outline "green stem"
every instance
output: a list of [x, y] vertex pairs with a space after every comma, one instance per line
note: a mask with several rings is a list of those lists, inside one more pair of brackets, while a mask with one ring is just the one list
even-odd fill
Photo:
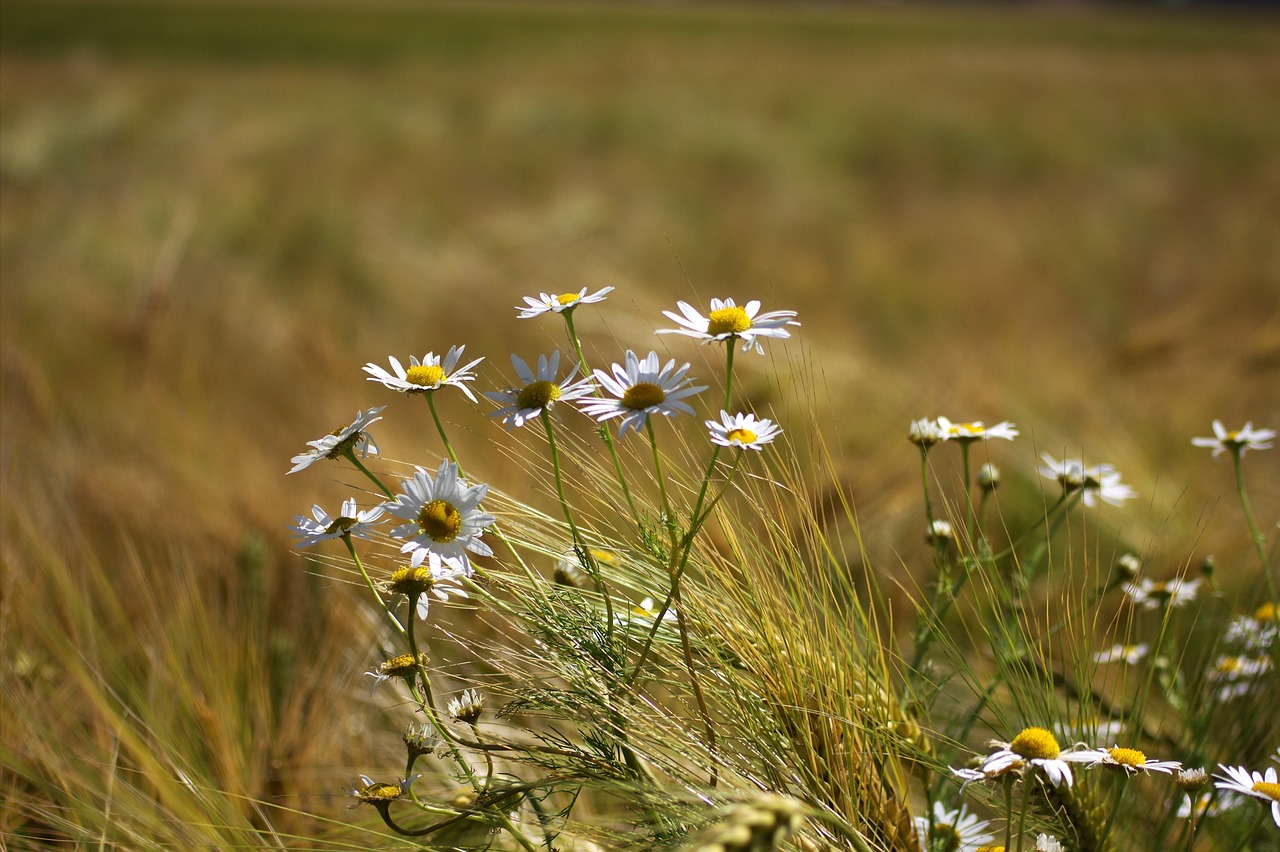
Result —
[[1012, 840], [1013, 814], [1012, 809], [1012, 801], [1013, 775], [1008, 775], [1005, 779], [1005, 814], [1006, 828], [1004, 849], [1008, 852], [1011, 848]]
[[455, 453], [448, 438], [434, 402], [434, 393], [429, 392], [423, 395], [427, 401], [431, 413], [436, 427], [445, 448], [448, 456], [458, 470], [458, 477], [465, 480], [465, 476]]
[[736, 349], [736, 338], [730, 338], [727, 342], [725, 396], [724, 409], [726, 413], [731, 413], [730, 409], [732, 394], [733, 370], [733, 366]]
[[1233, 447], [1232, 451], [1238, 494], [1251, 535], [1252, 540], [1258, 555], [1263, 574], [1266, 581], [1270, 599], [1273, 604], [1278, 602], [1275, 584], [1273, 580], [1265, 547], [1265, 540], [1257, 526], [1243, 481], [1242, 466], [1243, 446]]
[[1119, 781], [1110, 813], [1098, 843], [1098, 850], [1107, 850], [1107, 841], [1113, 825], [1118, 814], [1126, 789], [1126, 785], [1127, 778], [1122, 777]]
[[669, 533], [674, 546], [675, 543], [675, 519], [672, 513], [668, 496], [659, 452], [651, 416], [645, 418], [646, 429], [651, 445], [655, 474], [659, 488], [663, 514], [663, 522]]
[[478, 795], [485, 789], [455, 744], [455, 739], [440, 719], [438, 710], [436, 706], [428, 674], [418, 649], [414, 631], [417, 599], [409, 599], [407, 639], [410, 651], [417, 667], [421, 690], [419, 695], [418, 683], [410, 682], [410, 688], [415, 700], [423, 711], [435, 732], [447, 744], [454, 761], [467, 778]]
[[972, 500], [970, 470], [970, 453], [971, 441], [961, 440], [961, 447], [965, 496], [966, 504], [966, 543], [970, 548], [974, 548], [974, 528], [975, 508]]
[[349, 449], [343, 454], [355, 467], [367, 476], [388, 499], [394, 499], [393, 493], [382, 483], [380, 479], [367, 468], [358, 458], [353, 449]]
[[[1025, 836], [1025, 823], [1029, 804], [1031, 783], [1034, 775], [1033, 771], [1029, 771], [1023, 780], [1023, 788], [1018, 825], [1018, 852], [1022, 852]], [[1006, 844], [1006, 852], [1008, 852], [1008, 847]]]
[[406, 632], [405, 627], [398, 620], [387, 605], [362, 563], [353, 545], [350, 534], [343, 534], [342, 539], [359, 571], [380, 608], [395, 630], [402, 635]]

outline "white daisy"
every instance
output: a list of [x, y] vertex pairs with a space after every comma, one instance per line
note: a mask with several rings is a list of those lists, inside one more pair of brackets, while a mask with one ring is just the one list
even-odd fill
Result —
[[682, 328], [657, 330], [659, 334], [674, 333], [701, 339], [705, 342], [741, 339], [743, 353], [753, 348], [762, 355], [761, 338], [787, 338], [791, 335], [784, 326], [790, 325], [799, 326], [795, 311], [773, 311], [759, 314], [761, 303], [757, 300], [748, 301], [744, 307], [737, 307], [733, 299], [711, 299], [709, 315], [704, 316], [685, 301], [676, 302], [681, 314], [665, 310], [663, 314]]
[[475, 689], [467, 689], [458, 697], [450, 699], [447, 706], [447, 714], [452, 718], [470, 725], [475, 725], [484, 709], [484, 695]]
[[1249, 450], [1262, 450], [1271, 448], [1277, 432], [1270, 429], [1253, 429], [1251, 422], [1247, 422], [1240, 430], [1228, 431], [1219, 420], [1214, 420], [1212, 426], [1215, 437], [1195, 437], [1190, 440], [1194, 446], [1212, 448], [1214, 458], [1227, 451], [1238, 452], [1242, 455]]
[[908, 435], [908, 441], [924, 448], [928, 448], [945, 439], [944, 433], [937, 420], [925, 419], [912, 420], [909, 426]]
[[962, 852], [973, 852], [994, 842], [994, 836], [988, 833], [990, 822], [969, 813], [965, 805], [949, 812], [941, 801], [934, 801], [932, 817], [916, 817], [914, 821], [919, 837], [919, 845], [922, 850], [938, 848]]
[[1144, 578], [1135, 583], [1126, 584], [1123, 591], [1132, 604], [1148, 610], [1153, 610], [1163, 606], [1174, 608], [1183, 606], [1193, 601], [1196, 597], [1201, 579], [1188, 580], [1177, 578], [1166, 581], [1153, 581], [1148, 578]]
[[1280, 780], [1275, 767], [1269, 767], [1263, 772], [1250, 772], [1246, 767], [1231, 767], [1220, 764], [1219, 768], [1224, 772], [1225, 776], [1215, 775], [1215, 787], [1220, 790], [1242, 794], [1270, 804], [1271, 815], [1276, 825], [1280, 827]]
[[1130, 665], [1136, 664], [1146, 656], [1150, 647], [1144, 642], [1132, 645], [1117, 644], [1103, 651], [1094, 654], [1092, 658], [1094, 662], [1105, 664], [1120, 662]]
[[943, 440], [954, 440], [963, 443], [967, 443], [979, 440], [986, 441], [992, 438], [1000, 438], [1012, 441], [1019, 433], [1011, 421], [1003, 421], [991, 427], [985, 427], [982, 421], [962, 423], [955, 423], [944, 417], [937, 417], [937, 424], [943, 436]]
[[431, 597], [447, 603], [450, 595], [467, 598], [469, 594], [461, 587], [459, 577], [472, 577], [473, 570], [469, 563], [463, 563], [453, 558], [446, 559], [434, 552], [428, 552], [425, 566], [421, 565], [398, 569], [392, 574], [388, 586], [390, 592], [404, 595], [416, 603], [416, 612], [419, 619], [426, 620], [429, 614], [429, 602]]
[[1055, 837], [1041, 832], [1037, 838], [1035, 846], [1036, 852], [1065, 852], [1065, 848], [1061, 842]]
[[710, 420], [704, 422], [709, 430], [712, 443], [723, 446], [744, 449], [760, 450], [783, 431], [769, 419], [757, 420], [753, 414], [740, 413], [732, 415], [722, 410], [720, 423]]
[[1230, 622], [1224, 636], [1224, 641], [1238, 644], [1248, 651], [1263, 651], [1272, 647], [1280, 635], [1280, 620], [1276, 617], [1279, 611], [1272, 602], [1261, 605], [1251, 616], [1238, 616]]
[[973, 780], [992, 779], [1002, 777], [1012, 772], [1023, 773], [1028, 767], [1042, 769], [1047, 779], [1055, 788], [1065, 783], [1069, 788], [1074, 781], [1069, 764], [1089, 761], [1090, 757], [1084, 751], [1063, 751], [1052, 734], [1044, 728], [1028, 727], [1021, 732], [1009, 743], [991, 743], [1002, 747], [985, 758], [978, 769], [952, 769], [953, 774], [964, 779], [965, 786]]
[[583, 288], [577, 293], [568, 293], [557, 295], [540, 293], [537, 299], [528, 296], [523, 297], [527, 307], [516, 306], [520, 313], [518, 318], [532, 318], [548, 312], [560, 313], [572, 310], [581, 304], [602, 302], [614, 288], [609, 285], [596, 292], [587, 296], [587, 288]]
[[1039, 468], [1040, 475], [1060, 482], [1065, 492], [1082, 491], [1081, 501], [1085, 506], [1094, 507], [1099, 499], [1111, 505], [1119, 506], [1126, 500], [1136, 497], [1138, 492], [1121, 481], [1121, 476], [1112, 465], [1104, 463], [1087, 468], [1080, 459], [1064, 459], [1061, 463], [1048, 453], [1041, 453], [1045, 464]]
[[1129, 748], [1122, 748], [1117, 745], [1111, 748], [1103, 748], [1078, 752], [1077, 754], [1089, 758], [1089, 766], [1105, 766], [1124, 771], [1128, 775], [1143, 773], [1158, 772], [1170, 775], [1182, 768], [1180, 762], [1148, 760], [1143, 752]]
[[351, 424], [340, 427], [319, 440], [307, 442], [312, 449], [291, 459], [294, 466], [288, 473], [297, 472], [322, 459], [337, 459], [349, 452], [358, 452], [362, 458], [370, 454], [378, 455], [378, 448], [372, 437], [365, 431], [369, 425], [383, 418], [378, 416], [385, 406], [380, 406], [364, 411], [359, 411]]
[[358, 510], [356, 500], [349, 498], [343, 502], [338, 518], [332, 518], [317, 504], [312, 507], [313, 520], [304, 516], [295, 516], [296, 524], [290, 529], [302, 540], [294, 546], [299, 548], [312, 546], [326, 540], [341, 538], [347, 536], [371, 539], [370, 526], [383, 515], [385, 506], [381, 504], [368, 510]]
[[578, 369], [576, 365], [563, 380], [557, 378], [561, 353], [555, 350], [550, 357], [539, 355], [536, 375], [524, 360], [513, 354], [511, 360], [522, 386], [491, 392], [485, 392], [485, 396], [502, 405], [489, 416], [501, 418], [505, 428], [522, 427], [528, 420], [538, 418], [544, 410], [550, 410], [556, 402], [566, 402], [590, 396], [596, 390], [590, 376], [572, 383]]
[[459, 478], [457, 465], [444, 460], [434, 478], [419, 466], [414, 477], [403, 481], [404, 492], [387, 508], [391, 514], [408, 522], [390, 531], [393, 537], [408, 539], [400, 551], [412, 554], [411, 565], [417, 568], [431, 552], [469, 568], [469, 552], [482, 556], [492, 555], [492, 549], [480, 539], [484, 529], [494, 523], [495, 518], [481, 511], [478, 506], [487, 494], [487, 484], [469, 486]]
[[954, 538], [954, 533], [953, 528], [950, 522], [944, 519], [936, 519], [931, 522], [925, 536], [926, 543], [949, 542]]
[[458, 387], [473, 403], [477, 400], [466, 383], [475, 380], [475, 374], [471, 370], [485, 359], [478, 358], [461, 367], [457, 366], [466, 346], [456, 346], [450, 348], [447, 354], [442, 357], [429, 351], [420, 362], [416, 357], [410, 356], [410, 366], [406, 369], [396, 357], [389, 357], [391, 372], [371, 362], [362, 369], [370, 374], [369, 381], [381, 382], [387, 388], [405, 393], [416, 394], [431, 392], [445, 386]]
[[600, 370], [594, 370], [595, 377], [602, 387], [617, 399], [587, 399], [579, 403], [580, 410], [599, 421], [620, 417], [619, 437], [625, 436], [628, 430], [640, 430], [646, 423], [650, 415], [673, 417], [682, 412], [694, 414], [693, 410], [683, 399], [706, 390], [708, 386], [693, 386], [685, 376], [691, 364], [687, 363], [677, 369], [673, 359], [660, 368], [657, 352], [651, 352], [641, 361], [633, 351], [628, 350], [625, 357], [625, 366], [614, 363], [612, 376]]

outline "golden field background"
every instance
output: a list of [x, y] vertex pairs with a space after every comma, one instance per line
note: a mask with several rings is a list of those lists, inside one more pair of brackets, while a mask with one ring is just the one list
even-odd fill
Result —
[[[1026, 521], [1042, 504], [1034, 468], [1039, 450], [1114, 462], [1143, 497], [1097, 514], [1099, 560], [1131, 548], [1163, 579], [1213, 553], [1227, 594], [1245, 592], [1231, 572], [1253, 567], [1227, 463], [1189, 445], [1213, 420], [1280, 427], [1280, 31], [1274, 18], [1159, 11], [607, 6], [245, 6], [4, 3], [0, 31], [0, 279], [2, 291], [4, 577], [0, 635], [9, 718], [58, 717], [44, 741], [13, 721], [3, 743], [8, 766], [56, 765], [55, 731], [74, 729], [93, 684], [65, 680], [69, 665], [104, 659], [128, 674], [158, 663], [131, 656], [129, 635], [243, 644], [244, 682], [188, 683], [209, 711], [186, 732], [206, 744], [208, 774], [255, 797], [283, 797], [291, 807], [344, 814], [327, 796], [358, 767], [369, 732], [351, 721], [376, 708], [353, 682], [367, 665], [370, 629], [337, 584], [313, 583], [287, 541], [286, 524], [313, 502], [335, 506], [354, 477], [323, 467], [286, 479], [289, 457], [363, 407], [390, 405], [374, 432], [388, 457], [433, 466], [438, 449], [425, 408], [364, 381], [361, 365], [463, 344], [484, 362], [480, 389], [505, 384], [512, 350], [528, 357], [562, 343], [557, 323], [514, 319], [521, 295], [615, 286], [608, 303], [579, 312], [579, 327], [598, 364], [651, 346], [714, 373], [720, 352], [650, 335], [676, 301], [729, 296], [797, 310], [804, 326], [789, 345], [738, 360], [743, 393], [798, 437], [820, 430], [859, 513], [871, 572], [910, 591], [926, 567], [915, 452], [903, 438], [913, 416], [1016, 421], [1024, 438], [990, 450], [1007, 475], [1007, 511]], [[440, 400], [471, 474], [548, 507], [548, 487], [502, 451], [501, 429], [456, 394]], [[1264, 528], [1280, 519], [1280, 452], [1247, 457], [1253, 505]], [[259, 669], [276, 679], [250, 702], [262, 719], [227, 721]], [[109, 756], [111, 739], [87, 721], [79, 735]], [[10, 804], [1, 830], [25, 818]]]

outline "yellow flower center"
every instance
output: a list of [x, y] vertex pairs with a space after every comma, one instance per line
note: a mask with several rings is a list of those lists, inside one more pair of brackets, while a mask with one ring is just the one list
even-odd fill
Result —
[[414, 365], [407, 370], [406, 381], [414, 385], [422, 387], [434, 387], [444, 380], [445, 376], [444, 370], [439, 365]]
[[1005, 852], [1005, 846], [1001, 845], [989, 845], [987, 846], [982, 846], [977, 848], [976, 852]]
[[325, 532], [329, 534], [346, 534], [348, 530], [355, 526], [357, 522], [355, 518], [338, 517], [326, 528]]
[[417, 522], [423, 531], [433, 540], [440, 543], [447, 543], [453, 541], [457, 536], [461, 528], [462, 522], [461, 514], [453, 504], [443, 500], [433, 500], [425, 505], [418, 515]]
[[416, 671], [416, 664], [412, 654], [402, 654], [381, 663], [379, 669], [381, 674], [391, 677], [412, 677]]
[[1254, 618], [1259, 621], [1278, 621], [1278, 611], [1275, 603], [1266, 603], [1259, 607], [1254, 614]]
[[1061, 750], [1053, 735], [1048, 730], [1037, 727], [1029, 727], [1018, 734], [1010, 744], [1010, 750], [1022, 757], [1029, 760], [1036, 759], [1053, 759], [1057, 758]]
[[552, 402], [560, 398], [561, 390], [559, 386], [549, 381], [538, 381], [528, 385], [521, 390], [517, 398], [517, 403], [520, 409], [544, 409]]
[[667, 397], [662, 388], [655, 384], [647, 382], [640, 382], [629, 387], [625, 392], [621, 401], [622, 405], [632, 410], [642, 410], [663, 403]]
[[1115, 762], [1124, 766], [1138, 768], [1145, 766], [1146, 760], [1143, 752], [1133, 749], [1116, 747], [1108, 750], [1110, 756]]
[[713, 335], [729, 334], [737, 335], [751, 328], [751, 322], [744, 309], [739, 307], [724, 307], [710, 312], [707, 333]]
[[415, 599], [422, 593], [431, 589], [434, 584], [433, 578], [430, 571], [426, 567], [402, 568], [392, 572], [389, 589], [394, 593], [406, 595]]
[[1260, 793], [1276, 801], [1280, 801], [1280, 784], [1262, 781], [1254, 783], [1251, 787], [1252, 792]]
[[401, 797], [401, 790], [399, 786], [376, 782], [367, 786], [359, 792], [359, 797], [368, 801], [389, 801], [397, 799]]
[[561, 305], [564, 306], [572, 304], [576, 302], [580, 299], [580, 295], [577, 293], [565, 293], [556, 297], [556, 301]]
[[757, 434], [745, 428], [733, 429], [727, 433], [727, 437], [731, 442], [734, 441], [745, 444], [754, 443], [757, 439]]
[[1241, 657], [1225, 657], [1218, 662], [1217, 667], [1217, 671], [1224, 674], [1228, 674], [1240, 672], [1243, 668], [1243, 662]]

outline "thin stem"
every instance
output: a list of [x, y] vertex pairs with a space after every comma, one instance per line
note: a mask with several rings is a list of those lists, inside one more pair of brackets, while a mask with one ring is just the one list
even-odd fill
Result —
[[[1033, 772], [1028, 772], [1028, 774], [1023, 780], [1023, 787], [1018, 826], [1018, 852], [1022, 852], [1025, 835], [1025, 823], [1029, 805], [1031, 781], [1033, 776]], [[1005, 849], [1008, 850], [1007, 844]]]
[[655, 474], [659, 488], [663, 512], [663, 521], [674, 543], [675, 533], [675, 520], [672, 514], [663, 473], [660, 455], [652, 422], [652, 417], [646, 417], [645, 423], [647, 432], [651, 445]]
[[1098, 843], [1098, 849], [1103, 850], [1107, 849], [1107, 840], [1119, 811], [1127, 786], [1126, 782], [1127, 778], [1122, 777], [1119, 782], [1110, 813]]
[[380, 479], [367, 468], [359, 459], [356, 455], [353, 449], [349, 449], [343, 454], [355, 467], [367, 476], [388, 499], [394, 499], [393, 493], [382, 483]]
[[353, 545], [350, 534], [346, 533], [341, 537], [359, 571], [380, 608], [396, 631], [402, 635], [406, 632], [405, 628], [398, 620], [386, 603], [362, 563]]
[[455, 744], [454, 739], [440, 720], [438, 710], [435, 703], [428, 674], [419, 653], [414, 631], [417, 599], [409, 599], [407, 641], [415, 664], [425, 699], [420, 695], [416, 684], [411, 682], [410, 687], [416, 701], [423, 710], [434, 730], [448, 745], [452, 758], [466, 776], [475, 791], [479, 793], [485, 789]]
[[434, 403], [434, 393], [429, 392], [423, 395], [426, 399], [436, 427], [447, 453], [449, 458], [457, 468], [459, 478], [465, 478], [462, 468], [448, 438], [441, 421]]
[[1256, 523], [1244, 484], [1242, 469], [1242, 459], [1244, 447], [1234, 447], [1232, 451], [1238, 494], [1247, 523], [1250, 530], [1252, 540], [1258, 555], [1264, 577], [1266, 581], [1270, 599], [1273, 604], [1278, 602], [1276, 589], [1265, 548], [1265, 541]]
[[1004, 848], [1007, 852], [1011, 849], [1012, 839], [1013, 814], [1012, 812], [1012, 797], [1013, 777], [1010, 775], [1005, 778], [1005, 815], [1006, 827]]
[[972, 484], [970, 470], [970, 453], [971, 441], [961, 440], [961, 447], [966, 508], [966, 530], [967, 542], [970, 547], [974, 547], [974, 529], [975, 509], [972, 499]]
[[730, 338], [726, 343], [727, 354], [726, 361], [725, 397], [724, 410], [730, 412], [732, 393], [733, 371], [733, 366], [736, 349], [736, 338]]

